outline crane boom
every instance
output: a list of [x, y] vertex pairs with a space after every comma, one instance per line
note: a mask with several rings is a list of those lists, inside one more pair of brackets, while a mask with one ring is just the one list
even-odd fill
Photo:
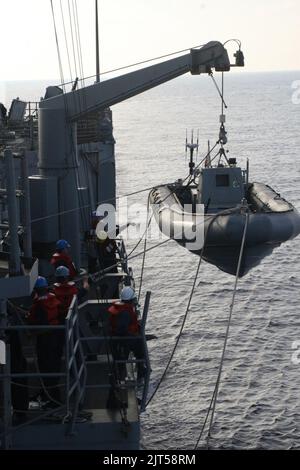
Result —
[[[59, 209], [63, 215], [55, 223], [59, 229], [60, 237], [68, 240], [72, 247], [74, 260], [80, 267], [80, 235], [78, 174], [79, 162], [77, 144], [77, 122], [92, 112], [99, 111], [130, 98], [188, 72], [193, 74], [210, 73], [213, 68], [218, 71], [229, 71], [231, 66], [227, 51], [220, 42], [213, 41], [200, 48], [192, 49], [188, 54], [161, 62], [117, 77], [76, 90], [66, 93], [57, 87], [48, 88], [46, 98], [40, 101], [38, 117], [39, 117], [39, 159], [38, 163], [40, 178], [50, 200], [54, 192], [48, 189], [56, 185], [59, 196]], [[243, 55], [240, 50], [236, 55], [236, 65], [243, 65]], [[49, 188], [45, 188], [48, 183]]]
[[208, 43], [200, 49], [192, 49], [188, 54], [172, 59], [129, 73], [98, 83], [65, 94], [61, 94], [45, 100], [41, 101], [40, 108], [55, 109], [61, 109], [66, 107], [69, 121], [75, 121], [92, 111], [98, 111], [123, 101], [175, 78], [188, 72], [194, 74], [207, 73], [213, 68], [224, 71], [230, 70], [230, 63], [227, 51], [221, 43], [216, 41], [213, 41]]

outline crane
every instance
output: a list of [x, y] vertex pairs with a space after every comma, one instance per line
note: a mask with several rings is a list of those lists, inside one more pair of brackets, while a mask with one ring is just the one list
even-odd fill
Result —
[[[244, 66], [244, 57], [240, 48], [235, 55], [236, 59], [235, 64], [231, 65], [226, 48], [219, 41], [211, 41], [200, 48], [192, 49], [187, 54], [152, 65], [102, 82], [98, 82], [80, 89], [64, 93], [58, 87], [52, 96], [39, 102], [39, 166], [40, 177], [46, 180], [57, 178], [57, 189], [60, 199], [63, 203], [63, 211], [65, 215], [60, 220], [60, 236], [69, 240], [72, 246], [75, 261], [80, 264], [80, 227], [78, 210], [79, 206], [77, 172], [78, 167], [77, 144], [77, 121], [92, 112], [100, 111], [144, 92], [189, 72], [193, 75], [197, 75], [205, 73], [209, 74], [213, 71], [228, 72], [232, 66]], [[43, 191], [53, 191], [53, 186], [50, 184], [43, 187]]]

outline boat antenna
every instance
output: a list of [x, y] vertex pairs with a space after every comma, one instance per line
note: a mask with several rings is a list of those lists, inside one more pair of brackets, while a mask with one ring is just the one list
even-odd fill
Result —
[[205, 168], [210, 168], [211, 166], [211, 151], [210, 140], [208, 140], [208, 150], [207, 155], [205, 161]]
[[191, 136], [191, 141], [189, 144], [186, 136], [186, 153], [188, 148], [190, 152], [190, 157], [189, 168], [190, 168], [189, 172], [190, 176], [193, 176], [194, 172], [195, 163], [194, 162], [194, 153], [195, 149], [198, 153], [199, 144], [199, 140], [197, 137], [197, 143], [194, 143], [194, 132], [192, 129]]
[[198, 162], [199, 150], [199, 128], [197, 131], [197, 140], [196, 155], [196, 162]]
[[186, 128], [186, 132], [185, 147], [185, 163], [186, 165], [187, 155], [187, 147], [188, 149], [187, 145], [188, 143], [187, 134], [187, 130]]
[[100, 83], [100, 61], [99, 42], [99, 24], [98, 5], [98, 0], [95, 0], [95, 30], [96, 50], [96, 83]]

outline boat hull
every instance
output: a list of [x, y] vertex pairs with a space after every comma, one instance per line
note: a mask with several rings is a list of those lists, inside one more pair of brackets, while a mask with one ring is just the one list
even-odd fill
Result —
[[[173, 187], [161, 186], [151, 191], [150, 198], [155, 218], [161, 232], [173, 239], [193, 253], [198, 255], [202, 255], [204, 260], [216, 266], [223, 271], [230, 274], [236, 274], [242, 239], [246, 220], [245, 213], [240, 207], [227, 210], [232, 213], [222, 211], [212, 214], [204, 214], [201, 221], [201, 216], [196, 218], [197, 214], [190, 214], [186, 221], [184, 215], [184, 209]], [[256, 266], [277, 247], [281, 244], [296, 237], [300, 232], [300, 216], [297, 210], [289, 204], [289, 210], [282, 212], [271, 211], [267, 212], [250, 212], [241, 267], [239, 275], [243, 276]], [[202, 230], [202, 238], [205, 243], [200, 247], [193, 249], [191, 241], [191, 232], [194, 231], [195, 238], [198, 230]], [[178, 214], [182, 215], [181, 220]]]

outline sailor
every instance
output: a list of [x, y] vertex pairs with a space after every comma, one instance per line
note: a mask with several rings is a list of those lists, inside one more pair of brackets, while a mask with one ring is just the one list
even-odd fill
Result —
[[104, 230], [97, 230], [96, 235], [96, 239], [95, 244], [98, 256], [98, 263], [101, 270], [109, 269], [105, 277], [101, 280], [99, 285], [100, 287], [101, 297], [108, 299], [114, 298], [118, 298], [118, 281], [117, 277], [110, 276], [110, 274], [118, 272], [116, 254], [118, 250], [115, 240], [109, 238], [108, 233]]
[[89, 288], [88, 278], [83, 279], [83, 288], [78, 288], [74, 282], [69, 280], [70, 276], [70, 272], [68, 268], [64, 266], [58, 266], [55, 272], [56, 281], [53, 287], [53, 291], [57, 298], [61, 302], [60, 309], [60, 321], [63, 322], [67, 316], [70, 305], [74, 296], [77, 296], [78, 302], [80, 304], [84, 296], [88, 294]]
[[[29, 323], [35, 325], [40, 325], [55, 326], [60, 324], [60, 302], [54, 294], [49, 292], [49, 288], [47, 280], [43, 277], [39, 276], [35, 284], [34, 291], [34, 298], [32, 306], [27, 317]], [[36, 338], [36, 350], [39, 373], [59, 373], [61, 365], [61, 356], [62, 352], [61, 341], [61, 331], [56, 329], [47, 329], [38, 332]], [[57, 386], [59, 381], [59, 377], [42, 377], [44, 388], [41, 394], [42, 400], [46, 400], [46, 405], [51, 408], [59, 406], [59, 390]]]
[[[132, 351], [137, 359], [144, 359], [143, 345], [140, 338], [132, 339], [140, 334], [140, 326], [136, 307], [137, 303], [135, 292], [130, 286], [125, 286], [121, 292], [121, 300], [114, 303], [108, 308], [109, 318], [109, 331], [111, 336], [128, 337], [128, 341], [121, 340], [119, 341], [112, 341], [112, 353], [115, 360], [121, 359], [124, 360], [128, 359], [130, 351]], [[145, 376], [145, 367], [143, 363], [137, 363], [137, 376], [138, 380]], [[126, 364], [119, 364], [118, 371], [120, 380], [124, 379], [126, 375]]]
[[[104, 269], [113, 265], [116, 264], [115, 254], [117, 250], [117, 246], [114, 240], [108, 237], [108, 223], [105, 222], [108, 215], [108, 211], [105, 211], [103, 216], [97, 215], [97, 211], [93, 211], [91, 219], [91, 229], [86, 234], [85, 241], [86, 239], [88, 250], [88, 258], [89, 272], [92, 273], [98, 270]], [[118, 236], [121, 228], [117, 225], [115, 226], [116, 236]], [[116, 272], [117, 270], [115, 266], [110, 272]], [[128, 227], [129, 223], [125, 226]]]
[[117, 246], [115, 240], [109, 238], [108, 234], [105, 230], [101, 230], [96, 232], [97, 236], [97, 242], [99, 261], [102, 270], [111, 267], [110, 272], [117, 272], [117, 267], [115, 266], [116, 262], [116, 258]]
[[70, 279], [74, 279], [78, 273], [76, 268], [69, 253], [69, 251], [71, 247], [68, 241], [61, 239], [56, 242], [56, 251], [53, 255], [50, 262], [51, 264], [55, 269], [60, 266], [66, 266], [69, 270], [70, 272], [69, 277]]

